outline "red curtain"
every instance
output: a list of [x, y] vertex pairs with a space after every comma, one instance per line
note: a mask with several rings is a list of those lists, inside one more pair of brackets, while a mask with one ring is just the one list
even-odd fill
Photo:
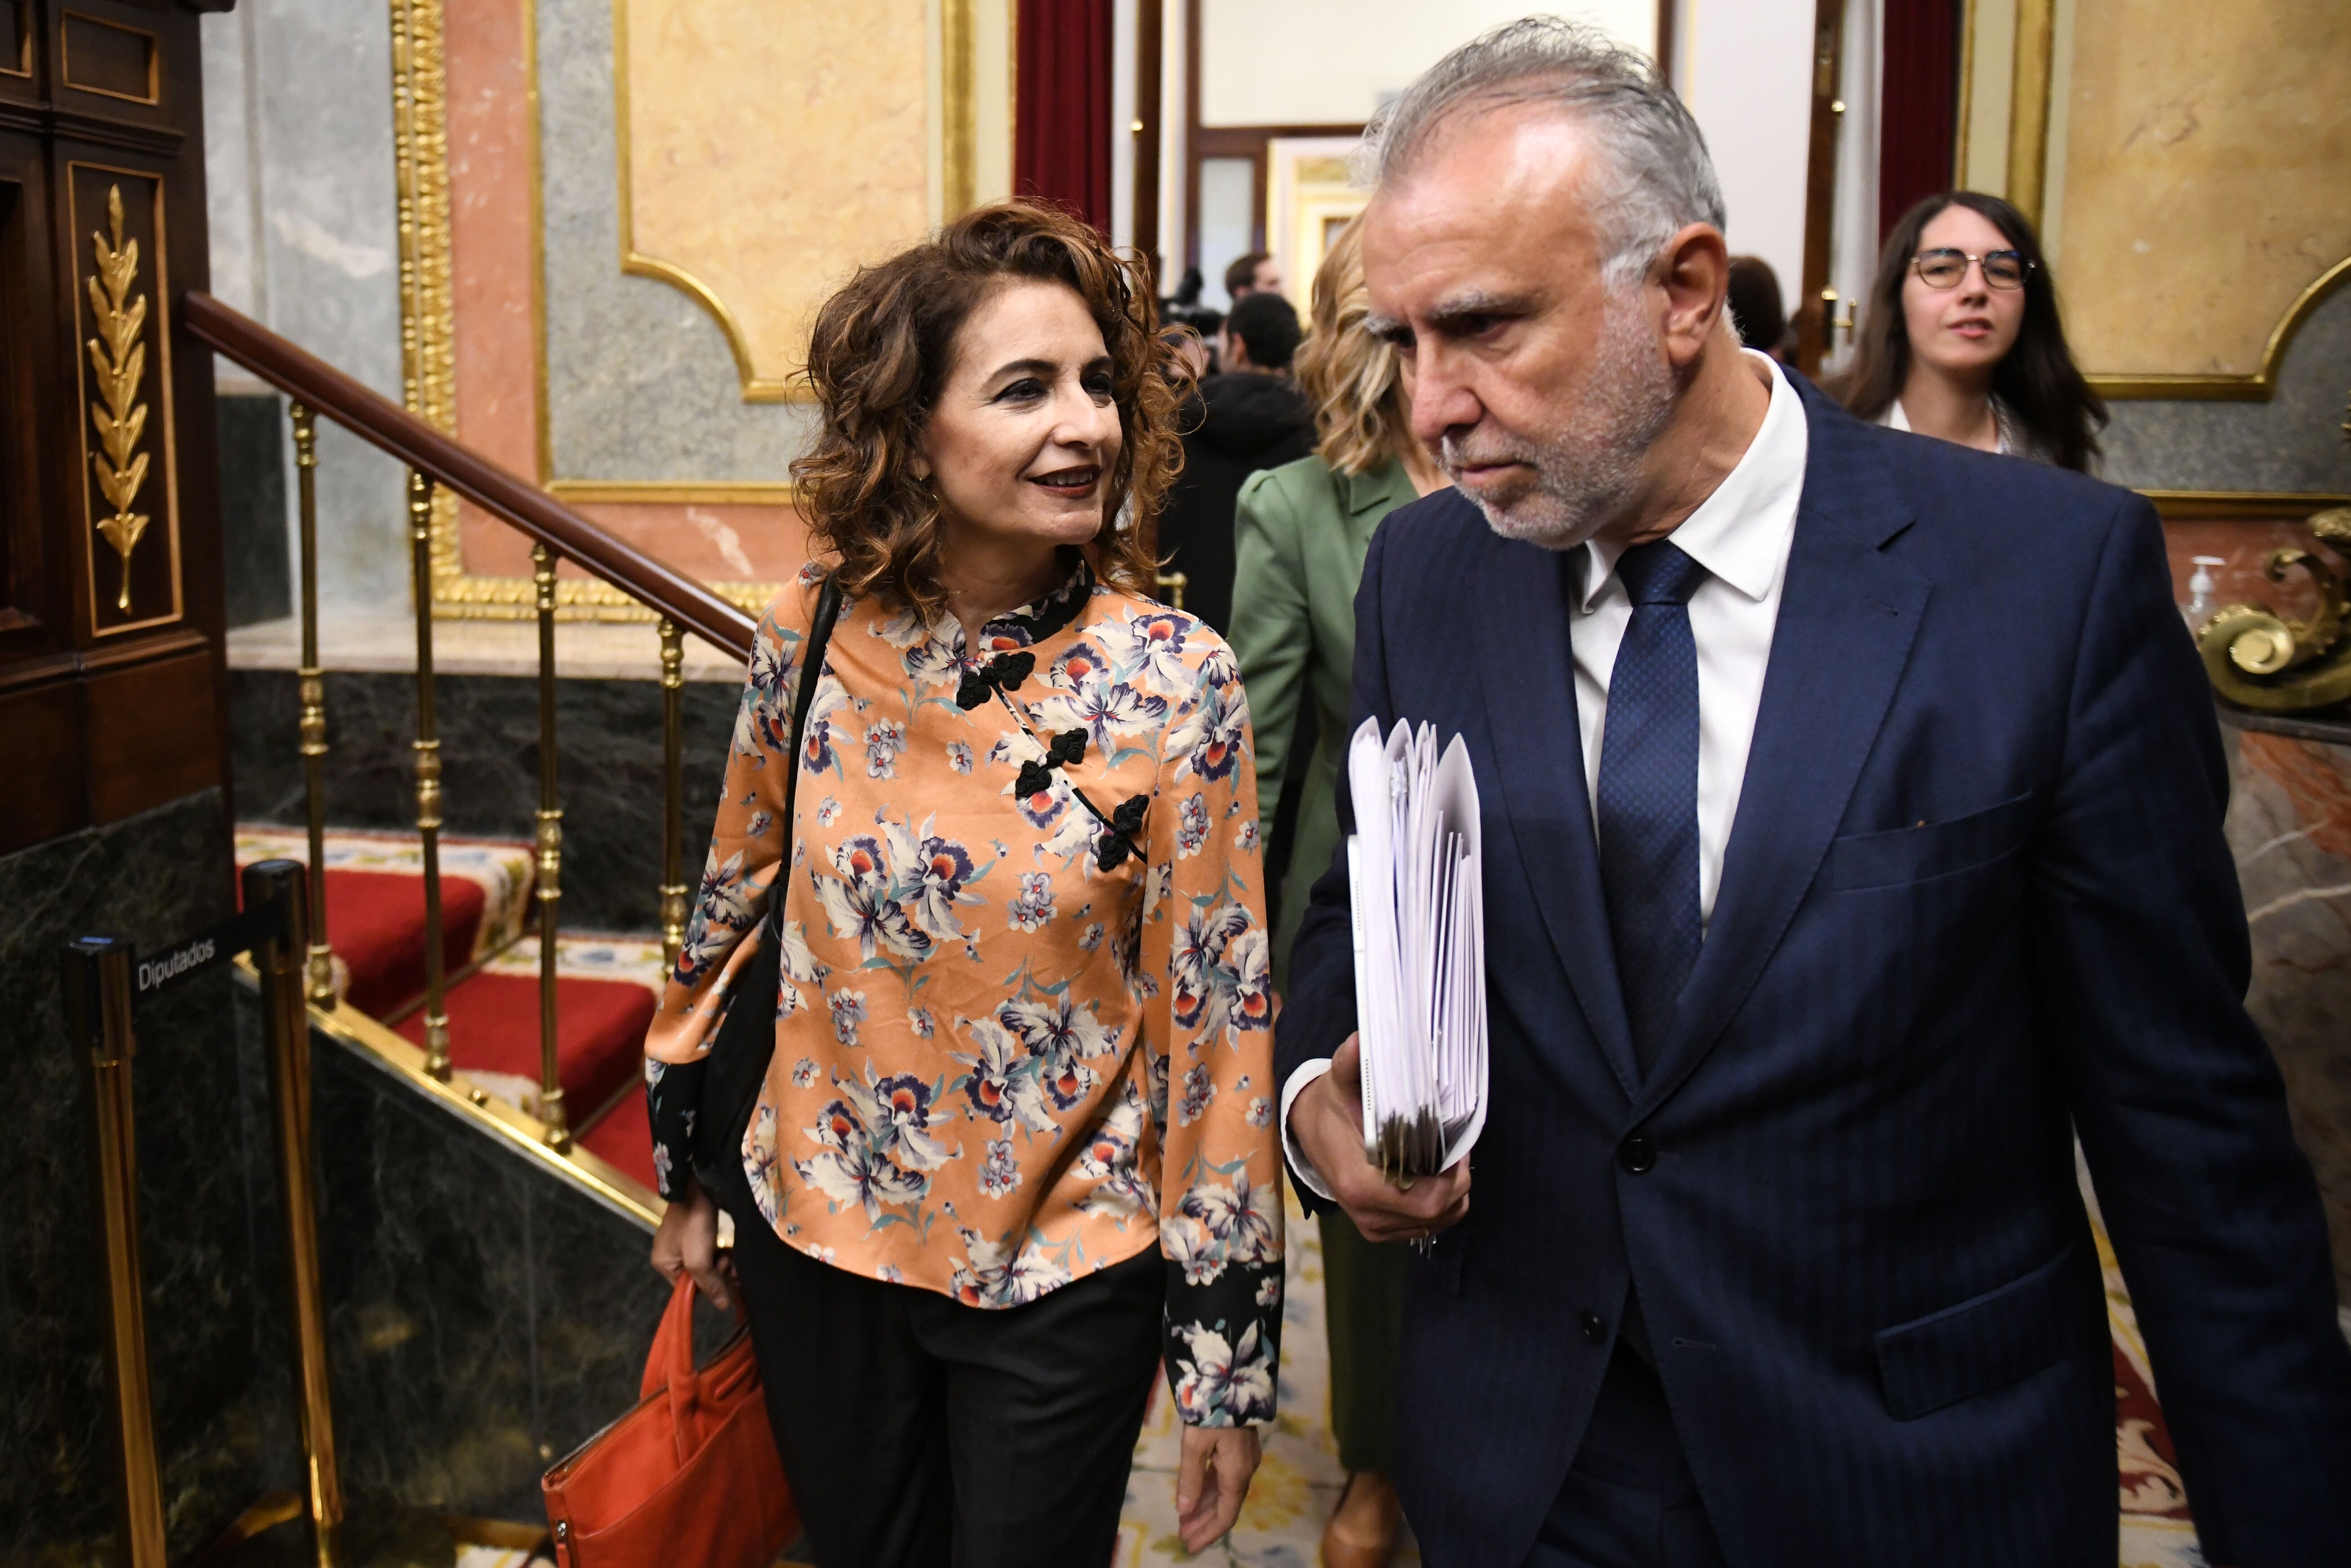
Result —
[[1017, 102], [1015, 106], [1014, 191], [1071, 208], [1105, 234], [1111, 229], [1112, 86], [1113, 67], [1112, 0], [1019, 0], [1018, 21]]
[[1960, 0], [1885, 0], [1879, 174], [1879, 230], [1881, 241], [1906, 210], [1919, 198], [1951, 187], [1956, 144]]

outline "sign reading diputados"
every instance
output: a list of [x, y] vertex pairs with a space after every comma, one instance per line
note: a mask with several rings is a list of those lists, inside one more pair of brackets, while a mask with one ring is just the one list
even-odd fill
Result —
[[1438, 757], [1435, 727], [1424, 722], [1416, 732], [1401, 718], [1383, 743], [1374, 721], [1365, 720], [1349, 744], [1348, 776], [1356, 824], [1348, 850], [1366, 1158], [1399, 1186], [1446, 1170], [1468, 1152], [1485, 1122], [1489, 1078], [1479, 796], [1466, 746], [1458, 734]]

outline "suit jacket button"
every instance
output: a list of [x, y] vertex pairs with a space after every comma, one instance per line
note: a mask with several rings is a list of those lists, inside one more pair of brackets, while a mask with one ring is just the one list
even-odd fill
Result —
[[1605, 1343], [1608, 1332], [1606, 1322], [1596, 1312], [1586, 1309], [1580, 1315], [1579, 1325], [1583, 1337], [1592, 1343], [1596, 1345]]
[[1620, 1145], [1617, 1157], [1621, 1167], [1629, 1174], [1641, 1175], [1649, 1172], [1656, 1165], [1656, 1151], [1651, 1142], [1645, 1137], [1636, 1134], [1626, 1138]]

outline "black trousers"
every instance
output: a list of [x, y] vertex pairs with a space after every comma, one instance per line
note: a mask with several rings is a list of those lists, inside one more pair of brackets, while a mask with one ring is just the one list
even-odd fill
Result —
[[1015, 1309], [972, 1309], [930, 1291], [880, 1282], [814, 1260], [785, 1245], [756, 1214], [737, 1218], [735, 1256], [778, 1448], [820, 1568], [1086, 1568], [1110, 1561], [1125, 1496], [1131, 1458], [1159, 1361], [1165, 1279], [1157, 1248]]
[[1620, 1334], [1582, 1446], [1528, 1560], [1527, 1568], [1723, 1568], [1724, 1562], [1675, 1428], [1661, 1382], [1648, 1363]]

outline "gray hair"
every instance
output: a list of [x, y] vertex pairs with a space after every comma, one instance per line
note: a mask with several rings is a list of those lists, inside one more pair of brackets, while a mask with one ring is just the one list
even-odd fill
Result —
[[1354, 158], [1358, 182], [1374, 188], [1398, 178], [1423, 152], [1441, 123], [1464, 110], [1487, 110], [1523, 104], [1552, 105], [1588, 122], [1605, 160], [1594, 205], [1606, 248], [1602, 277], [1612, 288], [1639, 282], [1673, 235], [1690, 223], [1726, 225], [1721, 191], [1702, 133], [1687, 110], [1645, 55], [1612, 40], [1593, 26], [1553, 16], [1533, 16], [1502, 26], [1456, 49], [1423, 75], [1373, 119]]

